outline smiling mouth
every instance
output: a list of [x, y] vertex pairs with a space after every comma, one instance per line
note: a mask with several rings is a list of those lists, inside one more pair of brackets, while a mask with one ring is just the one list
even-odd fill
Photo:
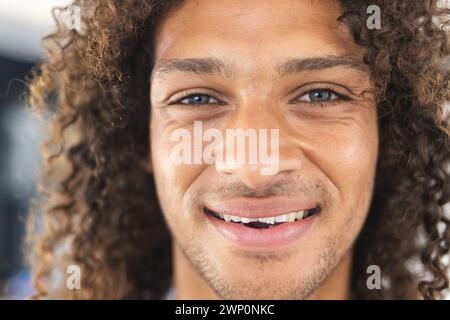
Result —
[[208, 215], [220, 220], [227, 222], [236, 224], [240, 224], [246, 227], [257, 229], [268, 229], [276, 227], [285, 224], [291, 223], [305, 219], [314, 215], [320, 212], [321, 208], [318, 206], [309, 209], [291, 212], [285, 214], [273, 216], [265, 217], [240, 217], [242, 216], [224, 214], [213, 211], [207, 208], [204, 208], [204, 213]]

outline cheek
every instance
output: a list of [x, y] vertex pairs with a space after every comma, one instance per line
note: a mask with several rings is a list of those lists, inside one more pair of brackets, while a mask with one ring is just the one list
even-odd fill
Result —
[[[373, 180], [373, 175], [375, 167], [377, 155], [377, 143], [376, 132], [372, 130], [363, 130], [358, 129], [354, 130], [346, 130], [338, 134], [329, 136], [325, 135], [324, 137], [328, 142], [326, 157], [326, 167], [330, 177], [337, 187], [342, 190], [344, 196], [356, 195], [358, 189], [365, 186]], [[355, 192], [344, 193], [345, 189], [350, 190], [355, 190]]]
[[353, 200], [364, 195], [373, 185], [378, 153], [378, 136], [377, 115], [376, 108], [363, 108], [350, 115], [333, 120], [312, 122], [304, 125], [307, 142], [305, 149], [305, 154], [319, 171], [326, 176], [326, 180], [333, 186], [341, 201]]
[[325, 205], [326, 209], [314, 236], [318, 239], [330, 239], [336, 242], [336, 250], [342, 250], [341, 254], [350, 247], [366, 219], [372, 197], [372, 190], [374, 181], [378, 151], [378, 132], [375, 119], [366, 126], [355, 125], [329, 125], [327, 129], [309, 136], [309, 144], [315, 148], [309, 149], [307, 156], [312, 163], [314, 170], [317, 170], [322, 177], [322, 181], [326, 182], [330, 197]]
[[170, 125], [163, 124], [156, 119], [152, 120], [151, 131], [151, 153], [153, 172], [159, 199], [162, 210], [168, 221], [173, 226], [185, 222], [193, 216], [186, 214], [185, 204], [188, 202], [189, 190], [195, 180], [204, 169], [204, 165], [178, 164], [171, 160], [171, 153], [173, 149], [179, 142], [175, 141], [171, 141], [171, 132], [173, 131]]
[[331, 207], [333, 211], [341, 213], [338, 215], [329, 215], [334, 219], [333, 223], [336, 227], [340, 225], [350, 229], [349, 234], [353, 233], [361, 226], [364, 221], [370, 206], [375, 175], [378, 152], [378, 132], [375, 120], [366, 126], [357, 125], [337, 128], [330, 130], [316, 138], [314, 144], [317, 150], [312, 155], [314, 162], [332, 185], [334, 190], [334, 200]]

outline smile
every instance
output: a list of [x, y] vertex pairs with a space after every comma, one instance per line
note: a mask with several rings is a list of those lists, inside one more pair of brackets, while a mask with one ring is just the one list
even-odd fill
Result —
[[275, 216], [263, 217], [254, 217], [256, 218], [243, 217], [235, 215], [231, 215], [215, 212], [205, 207], [205, 213], [206, 213], [226, 222], [236, 223], [244, 225], [247, 227], [259, 229], [266, 228], [272, 228], [280, 225], [285, 223], [289, 223], [305, 219], [320, 211], [320, 207], [315, 207], [310, 209], [304, 210], [295, 211], [280, 215]]
[[223, 201], [216, 201], [208, 203], [204, 206], [203, 211], [212, 228], [214, 233], [218, 233], [229, 242], [238, 247], [244, 250], [278, 250], [299, 240], [311, 227], [320, 215], [322, 208], [316, 202], [312, 201], [289, 198], [272, 198], [259, 199], [251, 198], [240, 198]]

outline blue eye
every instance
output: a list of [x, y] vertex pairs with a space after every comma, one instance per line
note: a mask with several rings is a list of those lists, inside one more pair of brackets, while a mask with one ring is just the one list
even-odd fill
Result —
[[324, 103], [342, 99], [343, 97], [340, 95], [336, 94], [333, 90], [327, 89], [316, 89], [308, 92], [298, 99], [298, 101], [300, 101], [310, 103]]
[[335, 95], [328, 91], [322, 90], [317, 90], [309, 93], [309, 97], [310, 101], [314, 102], [321, 101], [331, 101]]
[[218, 100], [208, 95], [202, 94], [193, 94], [182, 98], [179, 102], [180, 104], [189, 105], [197, 105], [214, 104], [218, 104], [219, 102]]

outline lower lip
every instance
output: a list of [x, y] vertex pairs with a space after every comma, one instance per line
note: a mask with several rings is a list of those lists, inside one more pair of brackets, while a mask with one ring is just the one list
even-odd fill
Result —
[[285, 223], [271, 228], [260, 228], [260, 229], [248, 227], [238, 223], [226, 222], [220, 219], [205, 213], [208, 219], [218, 232], [225, 238], [240, 247], [252, 249], [265, 249], [272, 250], [287, 246], [297, 241], [311, 228], [312, 224], [316, 219], [317, 213], [311, 216], [298, 221]]

